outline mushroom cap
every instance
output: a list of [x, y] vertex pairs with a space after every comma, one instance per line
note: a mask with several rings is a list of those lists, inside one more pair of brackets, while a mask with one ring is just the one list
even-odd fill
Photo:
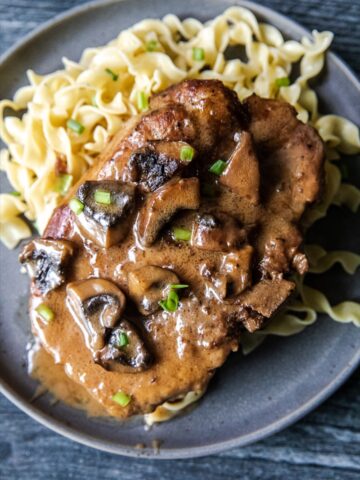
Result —
[[181, 152], [184, 147], [191, 147], [188, 143], [181, 141], [158, 141], [154, 142], [149, 142], [143, 147], [134, 152], [131, 156], [129, 162], [129, 167], [132, 172], [132, 180], [137, 182], [140, 188], [145, 192], [152, 192], [159, 188], [176, 175], [179, 175], [189, 164], [189, 162], [181, 159]]
[[19, 257], [20, 263], [24, 264], [37, 289], [42, 293], [45, 294], [65, 283], [65, 278], [66, 268], [70, 259], [74, 253], [75, 247], [71, 241], [65, 240], [39, 239], [35, 239], [25, 246]]
[[129, 295], [136, 305], [139, 311], [144, 315], [148, 315], [158, 310], [159, 308], [159, 302], [165, 298], [167, 292], [170, 287], [170, 285], [179, 283], [179, 278], [175, 273], [168, 269], [156, 266], [147, 265], [129, 273], [128, 278]]
[[126, 373], [134, 373], [146, 370], [152, 364], [152, 357], [143, 340], [138, 329], [133, 323], [123, 318], [120, 325], [113, 330], [106, 346], [100, 351], [96, 357], [96, 362], [100, 364], [108, 370]]
[[235, 193], [242, 197], [247, 199], [252, 204], [256, 204], [259, 202], [260, 186], [260, 176], [259, 165], [251, 135], [249, 132], [241, 131], [239, 142], [236, 145], [234, 150], [228, 162], [225, 170], [219, 179], [219, 182], [229, 188]]
[[81, 329], [88, 347], [94, 354], [99, 350], [104, 347], [106, 339], [106, 330], [110, 328], [114, 328], [120, 320], [122, 314], [125, 308], [126, 300], [125, 296], [119, 288], [111, 281], [99, 278], [92, 278], [69, 283], [66, 289], [68, 306], [75, 320]]
[[134, 230], [139, 244], [144, 247], [151, 246], [156, 240], [160, 231], [163, 227], [172, 217], [178, 210], [195, 210], [199, 208], [200, 202], [199, 181], [197, 177], [192, 178], [174, 179], [168, 182], [160, 188], [148, 195], [144, 205], [138, 215]]
[[199, 249], [213, 251], [227, 251], [236, 249], [242, 245], [246, 240], [246, 232], [236, 219], [225, 213], [220, 212], [215, 214], [211, 213], [205, 213], [198, 215], [193, 227], [191, 240], [191, 244]]
[[[135, 196], [135, 186], [112, 180], [104, 180], [100, 181], [85, 181], [78, 189], [77, 196], [84, 205], [84, 214], [106, 228], [115, 226], [133, 207]], [[95, 198], [96, 191], [103, 191], [109, 193], [111, 202], [108, 204], [98, 203]]]
[[[111, 180], [105, 180], [101, 181], [87, 181], [82, 184], [77, 191], [77, 195], [84, 205], [84, 211], [75, 217], [80, 228], [84, 233], [88, 237], [97, 244], [102, 247], [108, 248], [124, 239], [128, 232], [130, 227], [131, 213], [135, 203], [135, 186]], [[95, 199], [95, 194], [98, 190], [110, 194], [110, 204], [99, 203]]]

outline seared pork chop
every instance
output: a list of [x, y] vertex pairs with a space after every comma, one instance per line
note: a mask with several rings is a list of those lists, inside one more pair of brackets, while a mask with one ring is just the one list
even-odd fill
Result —
[[[323, 176], [323, 145], [315, 131], [297, 120], [295, 110], [286, 103], [252, 96], [241, 105], [235, 94], [218, 81], [191, 80], [182, 82], [151, 98], [149, 112], [130, 121], [127, 127], [117, 134], [64, 202], [54, 213], [44, 234], [44, 241], [34, 241], [21, 257], [32, 277], [31, 318], [34, 333], [57, 363], [61, 363], [70, 378], [84, 387], [112, 415], [124, 418], [134, 414], [152, 412], [159, 404], [193, 391], [204, 390], [214, 372], [238, 346], [242, 330], [254, 331], [264, 325], [284, 303], [295, 287], [287, 277], [294, 268], [304, 274], [307, 259], [301, 251], [302, 234], [298, 223], [306, 207], [319, 197]], [[120, 390], [132, 399], [126, 406], [117, 405], [112, 396]], [[53, 321], [46, 321], [38, 304], [46, 304], [54, 314]], [[58, 253], [60, 242], [66, 242], [66, 264]]]

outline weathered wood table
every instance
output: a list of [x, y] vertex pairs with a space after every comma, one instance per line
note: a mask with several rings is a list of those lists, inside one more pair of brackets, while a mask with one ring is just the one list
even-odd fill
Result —
[[[117, 479], [121, 480], [158, 479], [164, 480], [217, 479], [253, 479], [351, 480], [360, 479], [360, 372], [358, 371], [337, 393], [314, 412], [290, 428], [259, 443], [202, 459], [171, 461], [156, 461], [129, 459], [96, 451], [63, 438], [40, 425], [28, 417], [4, 398], [0, 397], [0, 479], [13, 480], [58, 479]], [[261, 3], [282, 12], [310, 29], [330, 30], [335, 33], [333, 48], [359, 75], [360, 71], [360, 0], [266, 0]], [[38, 25], [67, 9], [85, 2], [81, 0], [0, 0], [0, 54]]]

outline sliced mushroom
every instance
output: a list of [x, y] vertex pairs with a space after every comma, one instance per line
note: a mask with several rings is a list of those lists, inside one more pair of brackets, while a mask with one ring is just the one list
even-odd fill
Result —
[[[76, 216], [80, 227], [94, 242], [103, 247], [107, 248], [123, 240], [129, 229], [130, 214], [134, 206], [135, 198], [135, 186], [110, 180], [103, 181], [87, 181], [78, 188], [77, 196], [84, 205], [84, 212]], [[110, 202], [107, 203], [96, 201], [96, 192], [104, 192], [110, 196], [106, 199]]]
[[234, 218], [224, 213], [217, 213], [216, 215], [208, 213], [200, 214], [194, 223], [191, 240], [191, 244], [196, 247], [203, 250], [218, 251], [228, 251], [232, 249], [240, 247], [246, 240], [246, 232]]
[[228, 253], [229, 254], [224, 255], [220, 268], [220, 274], [225, 278], [226, 286], [226, 292], [225, 296], [228, 297], [238, 295], [246, 289], [251, 283], [251, 267], [253, 252], [254, 248], [247, 244], [243, 249]]
[[188, 178], [186, 179], [178, 179], [170, 181], [154, 192], [150, 193], [143, 207], [140, 211], [138, 215], [135, 227], [135, 233], [139, 244], [144, 247], [149, 247], [154, 243], [161, 229], [179, 209], [197, 209], [200, 203], [199, 182], [198, 178]]
[[62, 285], [65, 281], [65, 274], [68, 263], [75, 250], [73, 243], [69, 241], [65, 240], [36, 239], [26, 245], [19, 257], [20, 263], [24, 264], [30, 276], [34, 281], [36, 287], [44, 294]]
[[207, 295], [211, 297], [215, 294], [218, 299], [223, 299], [237, 296], [251, 285], [251, 272], [253, 252], [255, 250], [250, 245], [246, 245], [242, 249], [223, 254], [217, 266], [215, 262], [211, 265], [206, 262], [200, 265], [199, 273], [204, 277], [204, 282], [206, 286]]
[[92, 278], [73, 282], [68, 284], [66, 289], [68, 306], [73, 317], [81, 329], [88, 347], [94, 354], [105, 346], [107, 329], [114, 328], [118, 323], [124, 310], [126, 301], [125, 297], [121, 290], [111, 281], [99, 278]]
[[127, 320], [123, 319], [120, 325], [113, 330], [107, 344], [97, 355], [96, 361], [108, 370], [123, 373], [134, 373], [146, 370], [152, 364], [152, 357], [140, 335], [139, 331], [134, 324]]
[[172, 178], [175, 174], [179, 174], [190, 162], [181, 159], [181, 152], [187, 148], [191, 148], [186, 142], [171, 142], [159, 141], [149, 143], [144, 147], [132, 154], [129, 163], [129, 168], [132, 173], [132, 179], [140, 184], [143, 191], [150, 192], [154, 191]]
[[237, 144], [228, 162], [227, 167], [219, 179], [219, 182], [229, 188], [240, 196], [248, 199], [253, 204], [257, 204], [259, 201], [260, 177], [259, 166], [253, 143], [251, 134], [249, 132], [243, 131], [240, 136], [240, 140]]
[[144, 315], [148, 315], [158, 310], [159, 308], [159, 302], [165, 298], [169, 285], [180, 283], [177, 275], [170, 270], [156, 266], [147, 265], [129, 273], [128, 278], [129, 295], [136, 305], [139, 311]]

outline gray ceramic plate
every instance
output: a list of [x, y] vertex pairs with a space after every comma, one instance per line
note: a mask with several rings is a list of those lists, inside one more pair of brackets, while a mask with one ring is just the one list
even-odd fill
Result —
[[[51, 406], [50, 398], [46, 396], [33, 403], [29, 402], [37, 385], [26, 374], [25, 349], [30, 336], [27, 314], [27, 278], [19, 273], [17, 258], [18, 252], [7, 252], [1, 246], [0, 374], [4, 394], [20, 408], [40, 422], [59, 433], [90, 446], [119, 454], [150, 457], [155, 455], [150, 443], [154, 438], [163, 441], [158, 458], [175, 458], [201, 456], [259, 440], [291, 424], [314, 408], [342, 384], [360, 362], [360, 330], [350, 325], [340, 325], [325, 317], [303, 333], [292, 338], [269, 340], [257, 351], [245, 359], [235, 353], [215, 377], [207, 394], [195, 410], [166, 424], [160, 424], [147, 433], [138, 422], [121, 425], [117, 422], [86, 418], [85, 414], [61, 404]], [[287, 37], [298, 38], [307, 33], [303, 28], [283, 17], [259, 5], [233, 0], [183, 0], [132, 0], [128, 1], [103, 1], [84, 5], [57, 18], [26, 38], [2, 58], [0, 68], [0, 98], [10, 98], [15, 90], [26, 82], [25, 72], [29, 67], [40, 73], [47, 73], [59, 67], [62, 55], [77, 60], [84, 48], [103, 44], [117, 35], [119, 31], [146, 17], [159, 17], [171, 12], [182, 17], [191, 16], [205, 20], [217, 15], [230, 5], [241, 4], [252, 9], [257, 16], [278, 27]], [[359, 87], [355, 78], [345, 65], [333, 55], [328, 55], [327, 70], [317, 86], [323, 111], [342, 114], [360, 124], [359, 110], [354, 108], [354, 102], [359, 101]], [[327, 221], [320, 223], [312, 234], [312, 238], [331, 248], [339, 247], [356, 249], [356, 239], [360, 238], [360, 219], [344, 210], [334, 210]], [[349, 278], [336, 269], [322, 278], [321, 287], [328, 292], [334, 303], [345, 297], [354, 299], [360, 290], [360, 276]], [[352, 162], [352, 177], [360, 179], [360, 163]], [[136, 443], [143, 443], [149, 447], [140, 451], [133, 448]], [[10, 188], [2, 177], [3, 191]]]

